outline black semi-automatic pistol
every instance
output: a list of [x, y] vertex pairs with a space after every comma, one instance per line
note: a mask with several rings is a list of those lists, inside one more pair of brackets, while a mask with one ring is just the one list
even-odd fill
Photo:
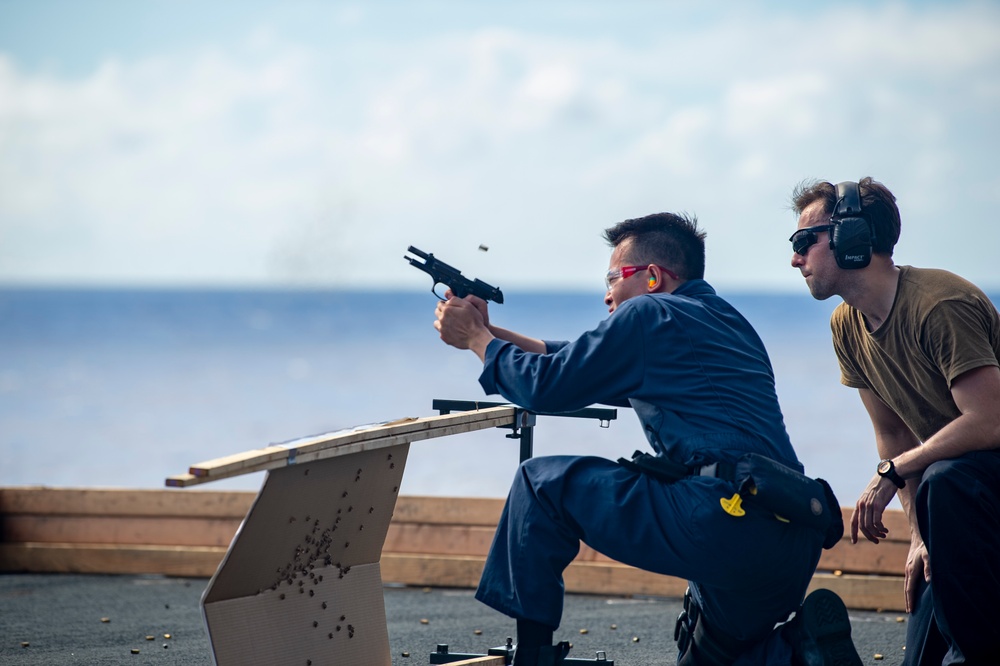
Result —
[[460, 271], [434, 257], [433, 253], [426, 253], [410, 245], [406, 251], [424, 260], [424, 263], [408, 256], [403, 256], [413, 266], [429, 274], [433, 281], [431, 290], [439, 299], [444, 300], [436, 291], [437, 285], [442, 284], [448, 287], [457, 297], [462, 298], [470, 294], [474, 295], [486, 301], [493, 301], [499, 304], [503, 304], [503, 295], [500, 289], [478, 279], [470, 280], [462, 275]]

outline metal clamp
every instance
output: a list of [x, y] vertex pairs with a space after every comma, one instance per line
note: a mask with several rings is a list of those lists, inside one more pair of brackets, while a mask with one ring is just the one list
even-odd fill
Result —
[[591, 407], [569, 412], [533, 412], [509, 403], [482, 401], [469, 401], [434, 399], [431, 407], [442, 415], [457, 411], [474, 411], [490, 407], [509, 406], [515, 407], [515, 415], [512, 424], [498, 427], [513, 430], [506, 438], [520, 440], [520, 463], [533, 456], [533, 429], [536, 424], [536, 416], [553, 416], [575, 418], [585, 418], [598, 420], [601, 428], [610, 427], [610, 421], [617, 419], [617, 409]]

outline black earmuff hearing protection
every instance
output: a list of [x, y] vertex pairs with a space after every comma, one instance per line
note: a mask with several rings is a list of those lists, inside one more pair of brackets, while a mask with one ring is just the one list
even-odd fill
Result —
[[846, 181], [836, 185], [837, 203], [829, 221], [833, 226], [830, 235], [830, 246], [834, 253], [838, 267], [845, 269], [860, 269], [868, 266], [871, 260], [875, 236], [873, 227], [862, 211], [859, 187], [856, 182]]

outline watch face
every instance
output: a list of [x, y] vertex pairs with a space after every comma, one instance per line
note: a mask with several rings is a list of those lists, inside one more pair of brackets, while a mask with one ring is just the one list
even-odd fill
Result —
[[878, 468], [878, 473], [883, 475], [888, 473], [890, 471], [892, 464], [890, 460], [884, 460], [879, 463]]

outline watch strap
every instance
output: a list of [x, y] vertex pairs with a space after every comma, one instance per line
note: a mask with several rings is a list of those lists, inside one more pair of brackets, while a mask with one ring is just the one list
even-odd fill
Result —
[[[879, 475], [888, 479], [900, 489], [905, 488], [905, 481], [898, 473], [892, 460], [891, 459], [881, 460], [877, 471]], [[883, 466], [888, 467], [884, 473], [882, 470]]]

